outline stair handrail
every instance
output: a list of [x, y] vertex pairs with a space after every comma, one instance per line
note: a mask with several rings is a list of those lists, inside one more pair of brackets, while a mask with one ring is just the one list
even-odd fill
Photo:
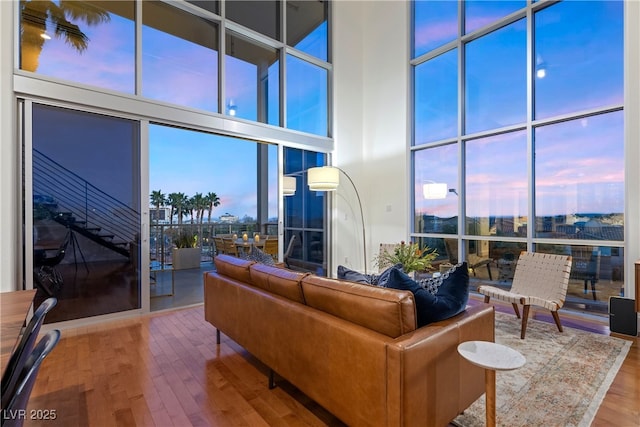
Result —
[[78, 217], [78, 222], [84, 222], [86, 229], [99, 228], [125, 242], [130, 242], [136, 239], [140, 231], [139, 212], [99, 188], [38, 150], [33, 148], [34, 176], [34, 195], [36, 189], [52, 197], [61, 209], [65, 210]]

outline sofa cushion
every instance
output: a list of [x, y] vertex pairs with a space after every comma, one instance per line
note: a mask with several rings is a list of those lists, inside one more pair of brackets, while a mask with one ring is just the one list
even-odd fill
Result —
[[411, 292], [405, 292], [363, 284], [326, 278], [313, 275], [305, 276], [301, 281], [304, 299], [307, 305], [335, 316], [391, 337], [395, 338], [416, 329], [416, 319], [414, 298]]
[[267, 265], [257, 263], [250, 266], [251, 283], [255, 286], [270, 292], [297, 302], [304, 304], [304, 299], [300, 282], [308, 273], [302, 273]]
[[388, 286], [397, 289], [411, 291], [415, 296], [417, 315], [417, 322], [419, 327], [438, 321], [452, 317], [464, 310], [468, 301], [469, 291], [469, 280], [467, 264], [465, 262], [455, 266], [442, 276], [442, 283], [435, 295], [433, 295], [401, 270], [394, 268], [390, 273]]
[[245, 260], [228, 255], [221, 254], [216, 256], [214, 259], [214, 264], [218, 273], [239, 281], [246, 283], [250, 283], [250, 277], [249, 266], [255, 263], [253, 261]]

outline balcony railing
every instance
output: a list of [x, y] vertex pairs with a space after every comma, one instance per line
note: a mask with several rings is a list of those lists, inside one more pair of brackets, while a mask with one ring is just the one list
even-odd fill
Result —
[[251, 223], [210, 223], [198, 224], [185, 223], [181, 224], [152, 224], [150, 227], [150, 237], [149, 241], [150, 253], [150, 258], [152, 262], [152, 268], [162, 270], [171, 268], [172, 262], [172, 250], [175, 246], [174, 239], [182, 233], [188, 233], [195, 236], [196, 246], [201, 248], [201, 262], [208, 262], [212, 261], [215, 254], [215, 248], [213, 237], [217, 235], [228, 234], [236, 234], [240, 235], [245, 232], [252, 234], [258, 232], [262, 234], [276, 235], [278, 230], [278, 223], [267, 223], [263, 224]]

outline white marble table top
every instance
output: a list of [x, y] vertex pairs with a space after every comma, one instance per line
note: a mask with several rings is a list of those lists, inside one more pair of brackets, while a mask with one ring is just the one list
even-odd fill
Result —
[[457, 349], [460, 355], [475, 365], [488, 369], [497, 370], [511, 370], [521, 368], [526, 362], [525, 357], [517, 351], [509, 347], [492, 342], [484, 341], [469, 341], [459, 344]]

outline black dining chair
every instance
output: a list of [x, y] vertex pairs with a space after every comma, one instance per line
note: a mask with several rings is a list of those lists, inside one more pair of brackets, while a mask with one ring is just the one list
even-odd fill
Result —
[[53, 330], [46, 333], [38, 343], [30, 354], [21, 370], [15, 389], [9, 394], [8, 404], [2, 407], [2, 412], [1, 427], [21, 427], [27, 417], [25, 411], [42, 362], [47, 355], [52, 351], [59, 341], [60, 335], [60, 330]]
[[41, 327], [44, 321], [46, 315], [57, 303], [55, 296], [47, 299], [37, 308], [25, 329], [19, 342], [11, 355], [4, 372], [3, 373], [1, 383], [1, 401], [2, 409], [5, 409], [9, 403], [12, 393], [15, 388], [24, 365], [33, 350]]

